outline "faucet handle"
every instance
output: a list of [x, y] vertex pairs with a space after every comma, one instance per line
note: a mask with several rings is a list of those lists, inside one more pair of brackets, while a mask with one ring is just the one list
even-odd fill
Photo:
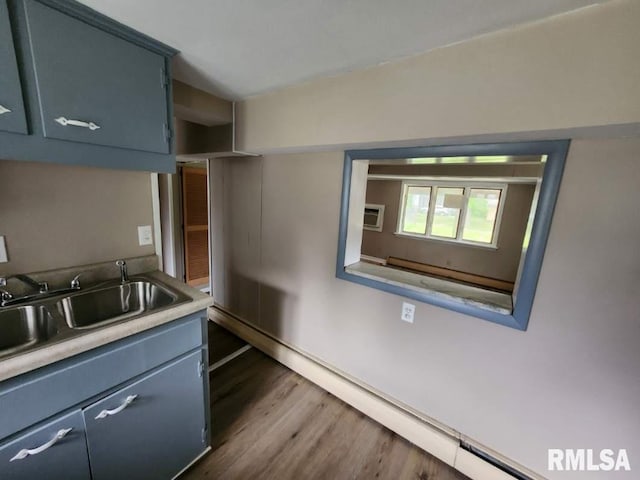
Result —
[[7, 285], [7, 279], [4, 277], [0, 277], [0, 287], [3, 287]]
[[48, 282], [40, 282], [38, 283], [39, 289], [39, 293], [46, 293], [49, 291], [49, 287]]
[[12, 293], [2, 290], [0, 290], [0, 306], [4, 306], [5, 302], [7, 302], [13, 299], [14, 297]]
[[75, 289], [80, 289], [80, 284], [79, 277], [83, 274], [81, 273], [79, 274], [78, 274], [71, 280], [70, 284], [70, 288]]

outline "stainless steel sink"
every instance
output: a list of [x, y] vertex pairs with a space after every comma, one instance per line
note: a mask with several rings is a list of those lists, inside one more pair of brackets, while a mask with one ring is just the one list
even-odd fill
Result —
[[73, 329], [84, 329], [93, 328], [143, 314], [159, 310], [188, 300], [187, 296], [172, 291], [156, 282], [141, 280], [136, 280], [121, 284], [114, 284], [71, 295], [63, 298], [56, 303], [57, 308], [64, 318], [68, 326]]
[[48, 340], [57, 333], [57, 327], [55, 321], [47, 309], [43, 306], [36, 306], [29, 305], [0, 310], [0, 356], [8, 355], [19, 351], [33, 347]]
[[77, 287], [50, 292], [45, 296], [39, 295], [31, 303], [0, 307], [0, 360], [72, 338], [85, 333], [89, 330], [121, 321], [125, 321], [190, 301], [191, 297], [166, 285], [152, 276], [143, 274], [129, 279], [113, 280], [81, 290]]

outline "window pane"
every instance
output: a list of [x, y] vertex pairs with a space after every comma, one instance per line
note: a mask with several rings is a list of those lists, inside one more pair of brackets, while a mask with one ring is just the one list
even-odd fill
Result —
[[402, 231], [408, 233], [426, 234], [426, 225], [431, 191], [431, 187], [408, 186], [405, 199], [403, 223], [402, 224]]
[[461, 197], [464, 193], [464, 188], [448, 188], [438, 187], [436, 191], [436, 197], [435, 208], [430, 235], [449, 238], [457, 238], [458, 224], [460, 213], [460, 209], [462, 206]]
[[462, 238], [465, 240], [486, 243], [492, 243], [494, 234], [496, 218], [500, 199], [501, 191], [496, 189], [471, 189], [470, 194], [469, 201]]

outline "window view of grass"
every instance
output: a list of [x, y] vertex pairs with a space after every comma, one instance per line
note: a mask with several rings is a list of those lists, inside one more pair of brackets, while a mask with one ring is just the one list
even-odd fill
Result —
[[402, 231], [407, 233], [422, 234], [426, 234], [426, 228], [431, 189], [430, 187], [414, 186], [409, 186], [406, 191], [404, 207], [404, 214], [402, 226]]
[[[494, 242], [498, 209], [501, 201], [502, 190], [497, 188], [478, 188], [459, 186], [406, 185], [404, 192], [404, 200], [402, 213], [401, 232], [428, 237], [489, 244]], [[435, 197], [432, 215], [429, 214], [430, 202], [432, 193]], [[463, 226], [459, 220], [464, 217]]]
[[470, 193], [465, 222], [462, 238], [465, 240], [492, 244], [496, 218], [500, 197], [500, 190], [488, 189], [471, 189]]
[[450, 188], [438, 187], [437, 189], [434, 216], [432, 222], [431, 234], [435, 236], [450, 238], [457, 238], [459, 218], [460, 216], [460, 208], [451, 208], [446, 201], [447, 197], [456, 197], [464, 195], [464, 188]]

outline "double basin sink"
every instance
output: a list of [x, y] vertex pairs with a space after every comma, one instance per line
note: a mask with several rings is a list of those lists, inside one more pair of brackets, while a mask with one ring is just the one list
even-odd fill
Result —
[[92, 329], [140, 316], [188, 301], [190, 297], [169, 287], [155, 279], [144, 276], [132, 278], [129, 282], [112, 281], [64, 295], [44, 299], [13, 307], [0, 307], [0, 359], [55, 342], [65, 340]]

